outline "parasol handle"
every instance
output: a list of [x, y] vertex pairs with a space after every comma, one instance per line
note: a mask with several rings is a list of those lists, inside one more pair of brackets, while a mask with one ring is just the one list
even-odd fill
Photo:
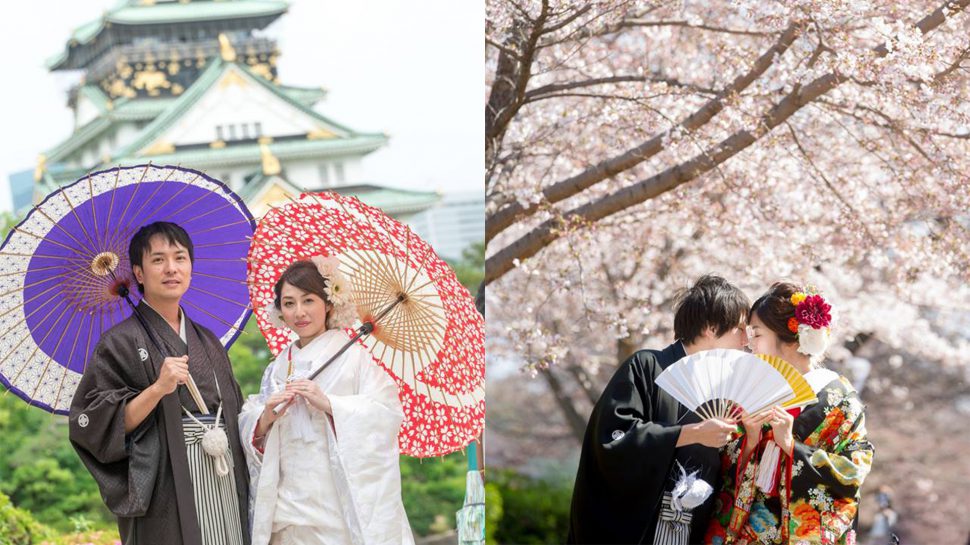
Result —
[[[314, 372], [309, 375], [308, 379], [313, 380], [332, 363], [361, 338], [373, 332], [375, 322], [381, 319], [389, 313], [392, 309], [405, 300], [405, 295], [401, 294], [372, 320], [364, 322], [357, 330], [355, 334], [345, 345], [318, 368]], [[281, 410], [285, 407], [286, 402], [282, 402], [273, 408], [273, 414], [278, 415]]]
[[[123, 284], [118, 287], [118, 294], [124, 298], [132, 308], [132, 311], [155, 347], [163, 357], [166, 357], [166, 351], [161, 347], [160, 343], [147, 323], [129, 296], [129, 291], [126, 285]], [[188, 380], [184, 386], [188, 389], [190, 395], [195, 402], [201, 413], [205, 415], [211, 414], [205, 404], [200, 392], [191, 375], [189, 373]], [[110, 275], [114, 278], [113, 271]]]

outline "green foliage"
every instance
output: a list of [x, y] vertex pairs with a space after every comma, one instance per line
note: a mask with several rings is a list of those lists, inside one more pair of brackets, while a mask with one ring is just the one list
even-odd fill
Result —
[[498, 486], [494, 483], [488, 482], [485, 486], [486, 524], [485, 529], [486, 545], [498, 545], [495, 535], [501, 523], [504, 513], [502, 497]]
[[[567, 535], [572, 486], [569, 482], [556, 483], [540, 479], [535, 479], [507, 470], [491, 472], [490, 484], [496, 487], [500, 496], [498, 503], [500, 509], [498, 525], [493, 534], [493, 542], [503, 543], [532, 544], [562, 543]], [[487, 511], [494, 509], [492, 498], [487, 497]]]
[[94, 531], [83, 530], [62, 534], [51, 538], [40, 543], [40, 545], [120, 545], [120, 540], [119, 535], [116, 529], [110, 529], [106, 530], [92, 530]]
[[0, 492], [0, 545], [31, 545], [51, 536], [51, 531], [35, 520], [30, 513], [14, 506], [6, 495]]
[[9, 212], [0, 213], [0, 241], [6, 238], [9, 231], [23, 219]]
[[4, 437], [4, 448], [0, 450], [0, 492], [6, 494], [12, 502], [20, 508], [28, 510], [41, 522], [62, 531], [75, 529], [69, 518], [82, 515], [93, 522], [96, 527], [109, 527], [113, 525], [113, 518], [103, 505], [96, 484], [82, 464], [68, 441], [67, 423], [65, 419], [28, 406], [22, 400], [5, 391], [0, 397], [0, 430]]
[[273, 359], [265, 340], [259, 330], [255, 316], [251, 316], [242, 333], [230, 348], [228, 353], [233, 368], [233, 372], [244, 396], [259, 393], [260, 384], [264, 370]]
[[448, 262], [455, 271], [460, 283], [469, 289], [470, 293], [474, 296], [479, 288], [480, 284], [484, 278], [485, 247], [484, 242], [478, 242], [471, 245], [464, 250], [461, 260], [457, 262]]
[[431, 459], [421, 460], [405, 456], [401, 458], [402, 494], [404, 504], [411, 525], [416, 534], [425, 535], [449, 528], [454, 528], [455, 514], [462, 506], [464, 498], [467, 459], [463, 453], [457, 452], [439, 459]]

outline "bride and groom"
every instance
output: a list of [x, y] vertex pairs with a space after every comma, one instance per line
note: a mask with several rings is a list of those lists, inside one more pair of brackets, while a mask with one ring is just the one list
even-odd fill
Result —
[[259, 394], [243, 398], [227, 354], [215, 334], [191, 320], [180, 304], [193, 279], [194, 246], [186, 230], [171, 222], [154, 222], [139, 229], [129, 242], [129, 259], [142, 299], [132, 316], [105, 332], [92, 353], [71, 406], [69, 433], [73, 446], [99, 486], [107, 508], [118, 517], [120, 539], [127, 544], [225, 545], [360, 544], [413, 545], [414, 541], [402, 500], [397, 434], [404, 415], [396, 384], [359, 344], [344, 348], [348, 338], [344, 332], [356, 315], [335, 257], [316, 256], [291, 263], [274, 286], [275, 298], [265, 314], [298, 337], [265, 369]]
[[[752, 304], [741, 290], [716, 275], [703, 276], [678, 299], [674, 321], [675, 342], [662, 350], [639, 350], [619, 367], [595, 406], [586, 431], [572, 501], [568, 543], [744, 544], [755, 543], [853, 543], [861, 483], [871, 468], [873, 449], [866, 436], [864, 406], [848, 380], [821, 366], [831, 326], [830, 306], [822, 295], [790, 283], [776, 282]], [[738, 414], [736, 419], [701, 419], [658, 386], [655, 380], [669, 366], [691, 354], [714, 349], [745, 349], [781, 358], [798, 370], [813, 388], [818, 401], [799, 409], [772, 408], [754, 415]]]

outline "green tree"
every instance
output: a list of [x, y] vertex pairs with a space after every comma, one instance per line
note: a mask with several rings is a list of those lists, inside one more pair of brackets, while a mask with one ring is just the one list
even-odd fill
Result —
[[0, 432], [4, 437], [4, 448], [0, 450], [0, 490], [18, 507], [31, 511], [39, 521], [54, 528], [65, 531], [74, 528], [69, 517], [82, 515], [97, 527], [110, 527], [113, 523], [111, 515], [104, 507], [96, 484], [81, 463], [68, 440], [66, 421], [61, 417], [30, 407], [7, 391], [0, 395]]
[[272, 360], [272, 356], [264, 338], [258, 328], [256, 317], [251, 316], [239, 337], [230, 348], [228, 353], [233, 368], [233, 372], [245, 397], [259, 392], [260, 384], [264, 370]]
[[484, 241], [474, 243], [466, 248], [462, 253], [462, 257], [458, 262], [449, 261], [449, 265], [455, 270], [458, 280], [474, 295], [484, 277], [485, 247]]
[[35, 520], [30, 513], [13, 505], [7, 496], [0, 492], [0, 545], [31, 545], [51, 536], [51, 531]]
[[463, 506], [467, 460], [463, 452], [457, 452], [441, 458], [423, 460], [405, 456], [401, 457], [402, 496], [411, 526], [417, 535], [427, 535], [455, 527], [455, 513]]
[[[497, 543], [537, 544], [560, 543], [565, 539], [568, 529], [569, 511], [571, 499], [572, 483], [554, 482], [532, 478], [507, 470], [490, 473], [494, 476], [491, 483], [497, 487], [501, 498], [501, 518], [492, 535]], [[492, 505], [488, 504], [486, 509], [491, 509]]]

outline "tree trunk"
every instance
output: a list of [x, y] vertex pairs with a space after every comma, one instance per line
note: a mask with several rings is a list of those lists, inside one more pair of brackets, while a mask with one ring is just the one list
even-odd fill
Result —
[[572, 400], [563, 387], [562, 383], [554, 373], [552, 367], [547, 367], [540, 372], [546, 379], [555, 398], [557, 403], [560, 407], [568, 425], [574, 437], [581, 443], [585, 435], [586, 421], [578, 412], [575, 407]]

